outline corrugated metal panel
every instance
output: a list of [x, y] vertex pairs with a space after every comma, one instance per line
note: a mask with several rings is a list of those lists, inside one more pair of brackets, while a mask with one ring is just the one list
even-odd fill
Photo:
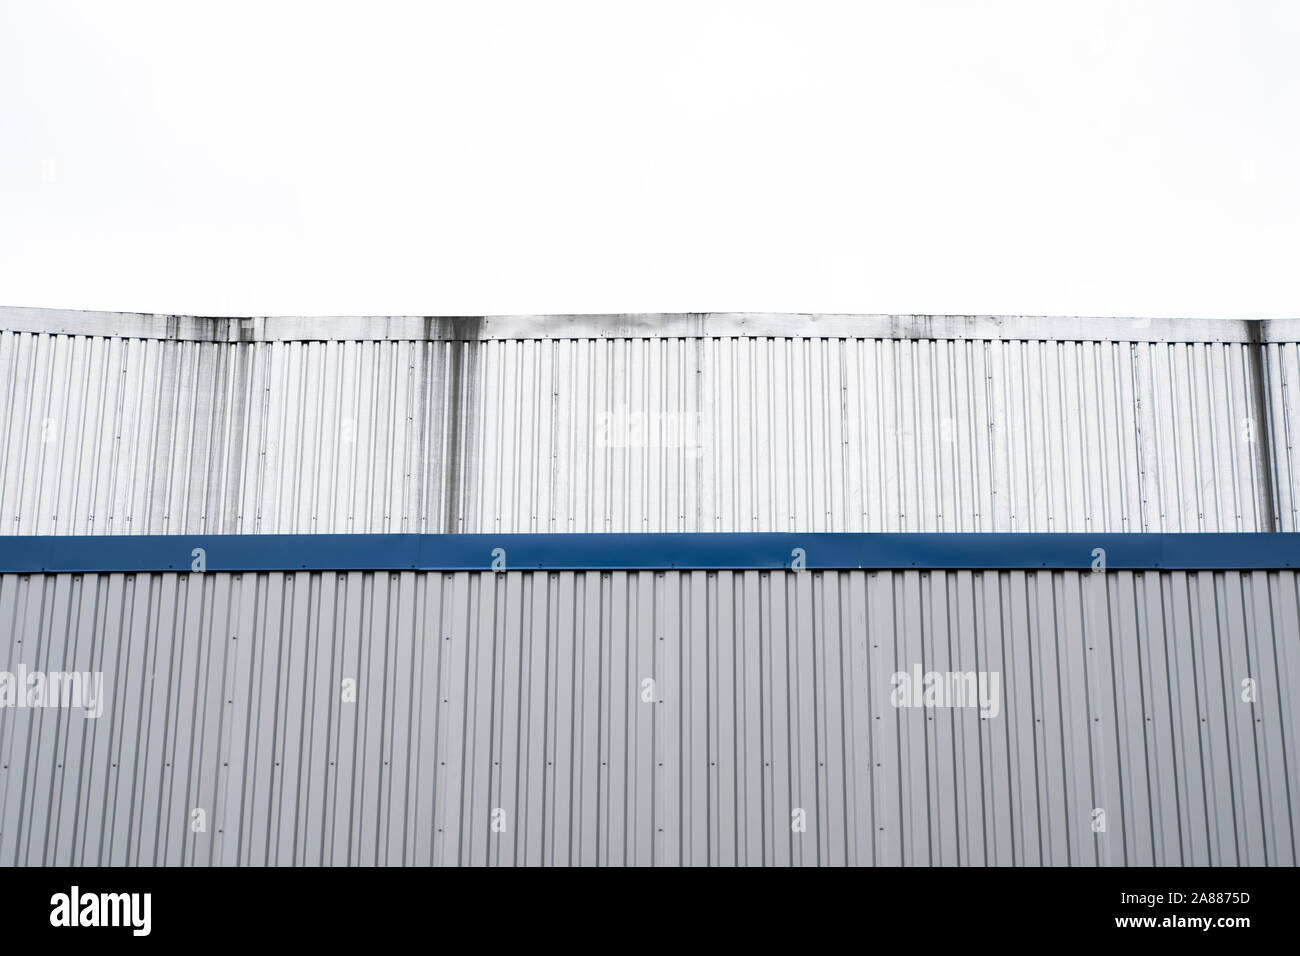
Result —
[[219, 342], [0, 332], [0, 513], [6, 533], [523, 532], [684, 531], [1297, 531], [1300, 480], [1294, 460], [1296, 344], [1270, 342], [1263, 385], [1254, 383], [1249, 342], [1155, 343], [1030, 340], [733, 337]]
[[[103, 669], [110, 692], [99, 720], [63, 709], [0, 709], [0, 862], [7, 864], [564, 864], [1295, 864], [1297, 860], [1300, 647], [1297, 573], [667, 572], [58, 575], [0, 576], [0, 618], [8, 622], [5, 660], [42, 670]], [[976, 710], [891, 707], [890, 674], [913, 668], [999, 672], [1004, 685], [999, 715], [982, 720]], [[1257, 681], [1257, 703], [1241, 701], [1244, 679]], [[357, 702], [341, 701], [344, 680], [357, 680]], [[207, 831], [191, 831], [193, 809], [205, 810]], [[806, 833], [791, 830], [794, 810], [806, 813]], [[1094, 809], [1105, 811], [1105, 832], [1093, 832]], [[650, 703], [641, 700], [645, 678], [656, 682]]]
[[1300, 530], [1300, 482], [1293, 478], [1288, 481], [1285, 477], [1300, 475], [1300, 345], [1294, 341], [1268, 344], [1264, 355], [1265, 377], [1268, 393], [1266, 400], [1270, 414], [1271, 451], [1279, 479], [1276, 483], [1277, 508], [1280, 519], [1279, 530]]

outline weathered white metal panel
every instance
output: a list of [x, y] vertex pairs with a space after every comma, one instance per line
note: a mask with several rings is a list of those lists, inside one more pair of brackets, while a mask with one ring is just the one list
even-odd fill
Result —
[[[1296, 865], [1300, 730], [1298, 573], [848, 572], [278, 573], [7, 575], [0, 577], [0, 659], [31, 670], [103, 671], [107, 690], [99, 719], [68, 708], [0, 708], [0, 857], [2, 865], [181, 864], [853, 864]], [[912, 669], [1000, 674], [997, 715], [970, 708], [893, 707], [891, 674]], [[1244, 679], [1256, 681], [1256, 702], [1242, 700]], [[204, 810], [207, 830], [194, 832], [194, 810]], [[803, 810], [806, 831], [792, 829], [793, 811]]]
[[[1125, 340], [1073, 340], [1059, 320], [1002, 320], [943, 317], [863, 317], [863, 336], [817, 336], [817, 317], [785, 317], [791, 336], [703, 334], [722, 329], [771, 328], [776, 317], [697, 317], [698, 336], [631, 335], [618, 318], [570, 317], [585, 337], [549, 338], [563, 318], [492, 320], [375, 320], [385, 337], [310, 341], [310, 320], [249, 320], [244, 341], [222, 338], [225, 320], [135, 317], [136, 336], [0, 331], [0, 529], [19, 534], [346, 532], [849, 531], [1288, 531], [1300, 529], [1300, 477], [1295, 459], [1297, 344], [1277, 339], [1295, 324], [1269, 323], [1268, 341], [1254, 346], [1240, 323], [1223, 323], [1222, 341], [1208, 341], [1194, 322], [1187, 342], [1131, 340], [1143, 332], [1168, 339], [1172, 327], [1112, 321]], [[324, 320], [316, 333], [365, 330], [360, 320]], [[491, 322], [519, 338], [491, 338]], [[1251, 359], [1262, 348], [1261, 375]]]
[[1300, 319], [1235, 320], [957, 315], [776, 313], [645, 313], [471, 316], [300, 316], [207, 317], [164, 314], [84, 311], [0, 306], [0, 327], [6, 331], [215, 342], [350, 340], [354, 341], [477, 341], [511, 339], [635, 338], [717, 338], [742, 337], [906, 339], [1016, 341], [1040, 340], [1174, 343], [1291, 342], [1300, 339]]

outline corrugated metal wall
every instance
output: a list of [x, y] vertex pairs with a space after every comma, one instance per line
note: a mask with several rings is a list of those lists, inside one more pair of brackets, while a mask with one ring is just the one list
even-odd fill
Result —
[[[104, 670], [110, 691], [100, 719], [61, 709], [0, 709], [0, 864], [682, 863], [801, 864], [1296, 864], [1300, 721], [1300, 600], [1297, 573], [851, 572], [360, 573], [0, 576], [3, 660], [42, 670]], [[1000, 672], [1004, 684], [1000, 715], [982, 720], [974, 709], [896, 709], [889, 703], [890, 673], [911, 668]], [[1243, 679], [1257, 681], [1257, 703], [1241, 701]], [[205, 810], [207, 832], [191, 832], [193, 809]], [[807, 832], [791, 831], [793, 809], [805, 810]], [[357, 681], [356, 703], [341, 700], [344, 680]], [[1105, 810], [1106, 831], [1092, 832], [1093, 809]], [[655, 680], [652, 702], [642, 702], [643, 679]]]
[[1300, 344], [1293, 342], [1277, 342], [1266, 345], [1264, 355], [1266, 405], [1269, 412], [1270, 455], [1275, 462], [1277, 509], [1280, 520], [1276, 530], [1300, 531]]
[[1300, 378], [1295, 342], [1267, 342], [1260, 379], [1247, 341], [1202, 342], [734, 336], [721, 337], [212, 342], [9, 330], [0, 334], [0, 528], [22, 534], [348, 532], [845, 531], [1243, 531], [1300, 529], [1300, 465], [1294, 459], [1300, 421], [1295, 385]]

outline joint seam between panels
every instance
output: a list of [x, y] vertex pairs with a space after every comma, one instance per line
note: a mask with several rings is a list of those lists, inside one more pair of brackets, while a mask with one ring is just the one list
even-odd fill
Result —
[[1300, 533], [1083, 533], [604, 533], [554, 534], [319, 534], [0, 536], [0, 573], [320, 571], [391, 571], [766, 570], [812, 571], [856, 569], [1174, 571], [1300, 569]]

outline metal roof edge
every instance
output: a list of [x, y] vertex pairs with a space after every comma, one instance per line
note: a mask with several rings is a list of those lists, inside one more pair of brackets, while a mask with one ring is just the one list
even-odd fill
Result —
[[1137, 318], [959, 315], [786, 313], [733, 312], [470, 316], [281, 316], [215, 317], [0, 306], [0, 331], [27, 333], [228, 343], [292, 341], [476, 341], [499, 340], [701, 338], [842, 338], [898, 340], [1073, 341], [1154, 343], [1251, 343], [1251, 327], [1256, 327], [1265, 343], [1300, 342], [1300, 318], [1270, 319]]

